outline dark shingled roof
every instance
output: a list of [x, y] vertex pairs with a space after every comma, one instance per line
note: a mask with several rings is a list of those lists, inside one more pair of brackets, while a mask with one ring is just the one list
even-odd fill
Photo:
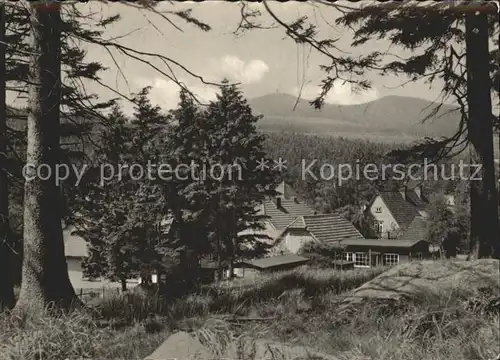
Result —
[[288, 229], [303, 229], [308, 231], [315, 238], [322, 243], [331, 245], [336, 244], [341, 240], [349, 238], [358, 239], [365, 239], [362, 235], [351, 222], [339, 215], [335, 214], [322, 214], [318, 215], [309, 215], [300, 217], [287, 226], [283, 233]]
[[292, 254], [292, 255], [275, 256], [271, 257], [252, 260], [246, 261], [242, 261], [239, 263], [249, 264], [257, 268], [262, 269], [267, 269], [284, 265], [297, 264], [297, 265], [306, 263], [310, 260], [307, 258]]
[[407, 231], [403, 234], [402, 238], [403, 240], [414, 241], [425, 240], [427, 231], [427, 225], [424, 217], [420, 216], [416, 216], [408, 227]]
[[421, 242], [422, 240], [418, 241], [414, 241], [390, 239], [346, 239], [340, 242], [341, 245], [350, 246], [356, 246], [379, 247], [385, 247], [406, 248], [410, 248]]
[[417, 209], [418, 210], [424, 210], [428, 207], [429, 203], [429, 201], [422, 194], [420, 198], [414, 190], [407, 190], [407, 200], [413, 204]]
[[[399, 191], [385, 191], [380, 193], [380, 196], [399, 225], [401, 227], [408, 227], [415, 217], [419, 215], [417, 207], [411, 202], [404, 199], [402, 195]], [[411, 194], [408, 198], [413, 197]], [[413, 195], [416, 197], [418, 196], [415, 194]]]
[[269, 216], [269, 220], [275, 228], [279, 230], [284, 228], [298, 217], [306, 215], [312, 215], [314, 212], [310, 207], [303, 203], [298, 200], [290, 199], [285, 199], [281, 198], [281, 206], [278, 207], [273, 200], [268, 200], [264, 201], [263, 207], [264, 211], [264, 215]]

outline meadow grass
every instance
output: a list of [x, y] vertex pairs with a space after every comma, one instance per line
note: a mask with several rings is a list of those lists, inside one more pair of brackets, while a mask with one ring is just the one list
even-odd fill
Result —
[[[247, 337], [251, 339], [264, 338], [311, 347], [336, 356], [341, 360], [381, 359], [388, 360], [452, 359], [459, 360], [486, 360], [495, 357], [499, 347], [499, 313], [480, 306], [470, 306], [471, 293], [468, 289], [451, 292], [422, 292], [398, 305], [371, 300], [345, 308], [341, 304], [346, 291], [356, 288], [380, 274], [384, 269], [367, 269], [342, 272], [324, 269], [301, 268], [297, 270], [258, 277], [251, 282], [213, 285], [204, 287], [194, 293], [173, 301], [139, 290], [123, 294], [111, 293], [99, 302], [92, 312], [77, 312], [56, 317], [45, 314], [0, 315], [0, 360], [131, 359], [142, 359], [153, 351], [170, 333], [179, 329], [192, 330], [200, 340], [220, 356], [231, 339]], [[218, 314], [263, 317], [271, 317], [273, 321], [244, 323], [236, 327]], [[251, 355], [242, 353], [237, 360], [254, 360]], [[481, 305], [488, 296], [478, 294], [476, 303]], [[492, 289], [499, 294], [500, 290]]]

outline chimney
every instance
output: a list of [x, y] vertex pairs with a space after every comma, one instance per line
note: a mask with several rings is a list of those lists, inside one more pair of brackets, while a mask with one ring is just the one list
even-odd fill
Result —
[[276, 206], [278, 209], [281, 208], [281, 199], [282, 201], [281, 197], [276, 197]]
[[422, 199], [422, 187], [421, 185], [417, 185], [414, 190], [416, 194], [419, 199]]

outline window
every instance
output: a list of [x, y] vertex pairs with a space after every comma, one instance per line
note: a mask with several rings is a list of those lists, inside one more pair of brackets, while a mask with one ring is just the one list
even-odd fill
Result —
[[367, 253], [355, 253], [354, 256], [354, 265], [358, 267], [369, 267], [369, 258]]
[[382, 207], [376, 207], [375, 210], [376, 213], [382, 213]]
[[383, 259], [384, 265], [395, 265], [399, 263], [399, 254], [387, 253], [386, 255], [385, 253]]
[[375, 231], [379, 234], [382, 234], [383, 232], [383, 222], [381, 221], [375, 221], [374, 226]]
[[343, 253], [343, 260], [346, 261], [352, 262], [353, 260], [353, 253], [348, 252], [344, 252], [346, 253]]
[[420, 252], [418, 253], [416, 253], [416, 259], [418, 260], [422, 260], [422, 253]]

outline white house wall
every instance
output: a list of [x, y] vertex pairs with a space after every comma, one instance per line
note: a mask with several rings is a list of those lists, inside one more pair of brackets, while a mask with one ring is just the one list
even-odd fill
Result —
[[[66, 258], [67, 265], [68, 269], [68, 273], [70, 281], [77, 293], [78, 293], [80, 289], [86, 290], [84, 289], [92, 289], [113, 288], [117, 288], [121, 287], [120, 283], [116, 282], [111, 282], [104, 280], [89, 281], [83, 279], [83, 273], [81, 265], [81, 260], [77, 258]], [[138, 284], [137, 280], [132, 279], [127, 281], [127, 287], [132, 288]]]
[[[399, 229], [399, 226], [393, 216], [384, 202], [380, 196], [377, 197], [372, 204], [370, 208], [370, 212], [375, 220], [382, 222], [383, 226], [382, 238], [388, 238], [388, 232], [394, 231]], [[381, 212], [376, 212], [377, 207], [381, 209]]]
[[275, 255], [297, 254], [302, 248], [305, 244], [316, 241], [309, 233], [305, 231], [301, 231], [289, 230], [279, 242], [272, 250], [272, 254]]

